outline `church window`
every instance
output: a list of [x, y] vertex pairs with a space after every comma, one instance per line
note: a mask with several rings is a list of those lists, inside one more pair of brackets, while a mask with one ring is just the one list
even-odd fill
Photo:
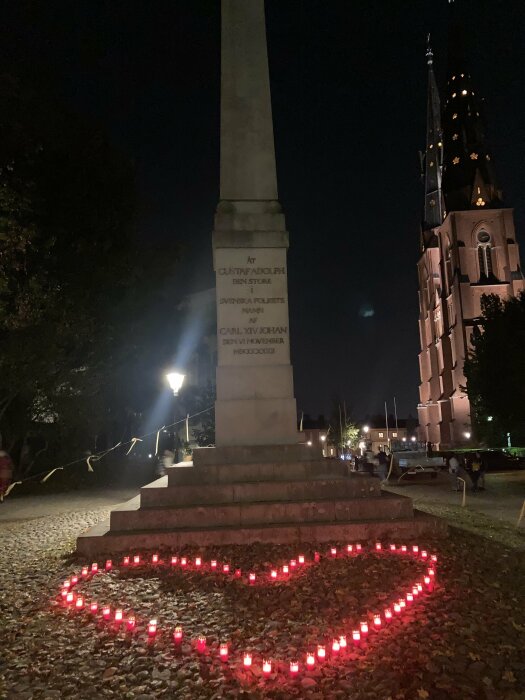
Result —
[[393, 432], [392, 434], [393, 438], [397, 438], [398, 435], [397, 432]]
[[460, 158], [457, 156], [453, 158], [452, 163], [455, 165], [459, 163], [460, 162]]
[[477, 234], [478, 246], [477, 248], [478, 252], [478, 259], [480, 271], [480, 281], [484, 281], [492, 277], [493, 277], [493, 272], [491, 248], [491, 240], [490, 236], [487, 232], [482, 230]]
[[383, 438], [384, 437], [384, 433], [383, 432], [379, 432], [378, 435], [379, 438]]
[[474, 152], [473, 151], [470, 155], [470, 159], [473, 160], [477, 160], [478, 158], [478, 154]]
[[452, 118], [452, 119], [456, 119], [457, 117], [457, 113], [453, 113]]
[[432, 161], [430, 161], [429, 166], [432, 167], [434, 166], [434, 162]]
[[455, 141], [458, 139], [458, 134], [456, 133], [454, 134], [453, 135], [452, 140]]

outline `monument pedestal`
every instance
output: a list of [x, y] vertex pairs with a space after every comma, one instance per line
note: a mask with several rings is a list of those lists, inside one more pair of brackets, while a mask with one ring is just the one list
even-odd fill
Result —
[[247, 544], [252, 542], [291, 543], [371, 541], [378, 538], [411, 539], [427, 533], [443, 533], [447, 530], [444, 521], [413, 511], [411, 499], [381, 491], [379, 480], [366, 474], [348, 473], [346, 462], [319, 457], [305, 445], [205, 448], [195, 451], [195, 463], [181, 463], [169, 469], [167, 475], [142, 488], [139, 496], [112, 511], [109, 521], [96, 526], [77, 539], [77, 553], [87, 556], [161, 547], [177, 551], [188, 546]]

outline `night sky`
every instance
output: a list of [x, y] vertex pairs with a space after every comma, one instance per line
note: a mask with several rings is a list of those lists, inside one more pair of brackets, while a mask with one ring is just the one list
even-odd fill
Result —
[[[396, 395], [399, 415], [415, 414], [418, 395], [418, 312], [416, 266], [422, 199], [418, 153], [425, 145], [426, 79], [425, 41], [430, 31], [437, 77], [442, 93], [446, 62], [447, 0], [266, 0], [267, 26], [280, 198], [290, 231], [289, 276], [292, 351], [298, 408], [312, 414], [329, 411], [334, 394], [343, 395], [357, 418], [378, 411]], [[220, 0], [55, 0], [49, 1], [3, 0], [0, 51], [4, 68], [31, 76], [71, 107], [101, 123], [115, 144], [135, 161], [138, 172], [140, 196], [140, 235], [154, 241], [173, 236], [185, 246], [177, 281], [180, 294], [212, 286], [211, 233], [218, 196], [220, 32]], [[525, 257], [525, 3], [499, 0], [458, 0], [466, 20], [470, 70], [477, 93], [484, 96], [488, 133], [507, 206], [515, 207], [519, 240]]]

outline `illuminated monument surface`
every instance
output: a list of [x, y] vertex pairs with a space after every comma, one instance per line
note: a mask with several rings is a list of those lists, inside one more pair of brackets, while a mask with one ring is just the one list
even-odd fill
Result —
[[220, 201], [217, 208], [213, 236], [213, 251], [217, 285], [218, 354], [216, 420], [216, 447], [195, 449], [193, 466], [169, 468], [168, 475], [142, 488], [139, 496], [111, 512], [110, 522], [99, 525], [78, 539], [77, 550], [85, 554], [121, 551], [131, 548], [165, 547], [178, 548], [186, 545], [237, 544], [256, 541], [283, 542], [365, 539], [386, 536], [409, 536], [440, 527], [436, 519], [414, 516], [411, 499], [381, 492], [379, 480], [363, 474], [348, 474], [346, 463], [333, 459], [324, 459], [316, 450], [299, 442], [290, 356], [286, 256], [289, 238], [278, 200], [263, 0], [222, 0], [221, 143]]

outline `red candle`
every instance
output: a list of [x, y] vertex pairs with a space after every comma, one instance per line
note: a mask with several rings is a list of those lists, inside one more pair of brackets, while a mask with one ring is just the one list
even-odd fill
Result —
[[73, 575], [71, 578], [71, 585], [73, 586], [77, 584], [78, 582], [78, 577], [77, 575]]
[[228, 644], [226, 643], [221, 643], [219, 649], [219, 655], [221, 660], [223, 661], [227, 661], [228, 659]]
[[288, 575], [289, 571], [289, 569], [288, 565], [283, 565], [282, 570], [282, 571], [284, 575]]
[[125, 556], [123, 559], [123, 566], [128, 566], [130, 562], [130, 558], [129, 556]]
[[384, 612], [384, 616], [386, 621], [389, 622], [392, 618], [392, 611], [390, 608], [386, 608]]
[[139, 565], [140, 563], [140, 556], [138, 555], [134, 555], [133, 560], [134, 565]]
[[401, 607], [399, 603], [394, 603], [394, 606], [393, 606], [395, 614], [400, 614], [401, 612]]
[[153, 639], [156, 635], [157, 631], [157, 619], [153, 619], [149, 621], [148, 628], [148, 636]]
[[61, 591], [61, 597], [65, 600], [67, 597], [68, 593], [68, 589], [66, 588], [62, 588]]
[[123, 613], [122, 609], [116, 609], [115, 612], [114, 616], [114, 620], [116, 624], [120, 624], [122, 622], [123, 618]]
[[71, 604], [74, 602], [75, 598], [75, 594], [71, 591], [69, 591], [66, 596], [66, 602], [67, 604]]
[[195, 565], [196, 567], [200, 567], [202, 563], [202, 561], [201, 557], [196, 557], [195, 561]]
[[421, 593], [423, 590], [422, 584], [421, 583], [417, 583], [416, 585], [419, 593]]
[[313, 667], [315, 664], [315, 654], [312, 652], [307, 652], [306, 657], [306, 665], [309, 667]]
[[96, 614], [98, 611], [98, 605], [97, 601], [92, 601], [90, 604], [90, 611], [92, 614]]
[[412, 595], [415, 597], [419, 595], [419, 591], [416, 585], [412, 589]]
[[413, 594], [409, 592], [409, 593], [406, 594], [406, 601], [408, 604], [412, 603], [414, 599]]
[[182, 641], [183, 637], [183, 630], [182, 626], [176, 626], [174, 630], [173, 637], [175, 643], [179, 643]]
[[354, 546], [356, 546], [356, 550], [357, 552], [361, 552], [362, 550], [362, 545], [359, 543], [358, 543]]
[[381, 617], [379, 614], [375, 614], [374, 617], [374, 627], [377, 628], [381, 627], [382, 623]]
[[186, 567], [187, 565], [187, 557], [181, 557], [180, 562], [180, 563], [182, 567]]
[[216, 569], [217, 567], [217, 561], [212, 559], [210, 564], [212, 569]]
[[87, 566], [83, 566], [81, 574], [83, 578], [84, 578], [88, 576], [88, 568]]
[[316, 551], [314, 554], [314, 560], [317, 564], [320, 560], [320, 553]]
[[111, 616], [111, 611], [110, 606], [104, 606], [102, 612], [104, 620], [109, 620]]
[[91, 566], [91, 571], [94, 575], [95, 574], [98, 572], [98, 564], [97, 562], [93, 562]]
[[380, 551], [382, 550], [382, 546], [381, 542], [377, 542], [376, 541], [375, 546], [376, 551]]
[[429, 568], [427, 574], [428, 572], [428, 576], [432, 577], [431, 578], [435, 577], [435, 570], [433, 568]]
[[[223, 573], [228, 574], [230, 571], [230, 566], [228, 563], [224, 563], [226, 564], [223, 564]], [[213, 567], [213, 561], [212, 563], [212, 569]]]
[[400, 598], [399, 600], [399, 604], [402, 609], [404, 609], [406, 606], [406, 602], [404, 598]]
[[317, 657], [320, 659], [325, 659], [326, 657], [326, 649], [324, 645], [317, 645]]
[[332, 646], [332, 653], [337, 654], [340, 650], [340, 643], [338, 639], [333, 639]]
[[256, 575], [254, 572], [250, 572], [249, 575], [249, 581], [250, 585], [252, 585], [254, 584], [256, 579]]
[[330, 550], [331, 556], [335, 558], [337, 555], [337, 548], [332, 546]]
[[352, 638], [355, 645], [358, 646], [359, 646], [361, 638], [361, 635], [359, 630], [353, 630], [352, 634]]
[[402, 545], [401, 548], [402, 553], [406, 553], [407, 551], [407, 547], [406, 545]]
[[413, 545], [412, 548], [412, 552], [417, 555], [419, 551], [419, 549], [418, 545]]
[[426, 550], [422, 550], [421, 552], [421, 556], [423, 559], [427, 559], [428, 557], [428, 552]]
[[293, 559], [291, 560], [290, 561], [290, 567], [291, 569], [295, 569], [297, 565], [297, 561]]
[[299, 670], [299, 665], [298, 661], [294, 660], [293, 660], [291, 661], [290, 662], [290, 674], [293, 678], [294, 677], [298, 674]]
[[240, 578], [242, 574], [242, 572], [240, 568], [239, 569], [235, 569], [235, 570], [234, 574], [235, 578]]
[[353, 546], [352, 544], [348, 544], [347, 547], [347, 551], [348, 553], [352, 553], [353, 551]]
[[84, 606], [84, 601], [82, 596], [78, 596], [75, 603], [75, 607], [78, 609], [82, 609]]
[[159, 555], [156, 553], [155, 552], [152, 556], [152, 564], [157, 564], [159, 561]]
[[273, 569], [272, 568], [270, 575], [272, 579], [277, 579], [278, 573], [277, 575], [277, 570]]
[[135, 628], [136, 624], [136, 619], [134, 615], [129, 615], [127, 619], [126, 624], [128, 630], [131, 631]]
[[394, 552], [395, 550], [396, 552], [396, 545], [394, 544], [390, 544], [390, 551]]
[[437, 556], [436, 554], [432, 554], [431, 557], [431, 561], [433, 562], [437, 562]]
[[178, 557], [176, 556], [172, 556], [171, 559], [171, 565], [173, 566], [177, 565], [178, 561]]
[[62, 585], [64, 589], [69, 589], [71, 585], [71, 583], [69, 579], [66, 579], [63, 583]]
[[360, 629], [361, 635], [365, 636], [368, 635], [369, 629], [367, 621], [361, 621], [360, 625]]
[[262, 665], [263, 673], [266, 677], [267, 676], [271, 673], [272, 669], [272, 665], [271, 660], [267, 659], [264, 659], [263, 662], [263, 667]]
[[299, 565], [303, 565], [305, 562], [305, 556], [301, 554], [299, 554], [298, 557], [298, 561]]
[[344, 635], [340, 635], [339, 640], [340, 649], [344, 649], [347, 648], [347, 640], [346, 635], [342, 634]]
[[432, 580], [430, 576], [425, 576], [424, 578], [424, 582], [427, 589], [430, 593], [433, 589], [433, 584]]
[[243, 663], [244, 667], [251, 667], [252, 663], [252, 657], [251, 653], [247, 652], [245, 652], [243, 658]]
[[105, 569], [106, 571], [110, 571], [112, 568], [112, 561], [111, 559], [107, 559], [105, 563]]
[[197, 640], [197, 648], [198, 652], [202, 653], [205, 651], [206, 647], [206, 638], [204, 635], [200, 635]]

